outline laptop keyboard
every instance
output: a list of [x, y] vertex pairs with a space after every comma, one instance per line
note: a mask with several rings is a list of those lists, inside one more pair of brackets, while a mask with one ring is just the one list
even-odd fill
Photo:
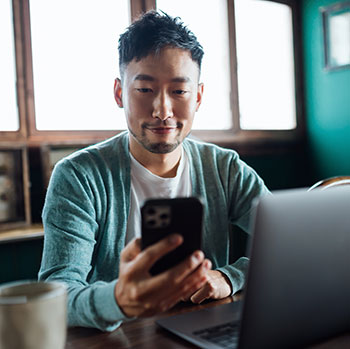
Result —
[[193, 332], [194, 335], [198, 336], [203, 339], [216, 344], [225, 348], [237, 348], [238, 342], [239, 322], [235, 321], [212, 327]]

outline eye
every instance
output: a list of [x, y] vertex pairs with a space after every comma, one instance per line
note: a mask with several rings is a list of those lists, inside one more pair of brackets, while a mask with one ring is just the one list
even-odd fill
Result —
[[152, 92], [152, 89], [148, 88], [137, 88], [136, 90], [139, 92], [143, 93], [147, 93]]
[[183, 95], [188, 91], [183, 90], [176, 90], [172, 92], [175, 94], [179, 95]]

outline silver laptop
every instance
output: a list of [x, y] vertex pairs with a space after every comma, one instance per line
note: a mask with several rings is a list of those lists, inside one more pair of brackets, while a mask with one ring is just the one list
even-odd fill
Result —
[[156, 322], [162, 327], [203, 348], [288, 348], [303, 347], [350, 330], [350, 188], [346, 187], [308, 192], [302, 189], [279, 191], [258, 201], [254, 207], [252, 219], [252, 230], [253, 236], [249, 253], [251, 258], [246, 287], [244, 291], [244, 300], [188, 313], [162, 318]]

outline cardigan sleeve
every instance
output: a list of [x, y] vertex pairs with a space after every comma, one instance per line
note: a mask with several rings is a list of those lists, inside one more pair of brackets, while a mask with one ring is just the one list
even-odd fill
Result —
[[229, 206], [229, 217], [230, 223], [236, 225], [248, 233], [250, 233], [250, 223], [252, 204], [254, 199], [270, 193], [264, 182], [255, 171], [254, 169], [249, 166], [237, 157], [235, 161], [231, 165], [230, 173], [231, 174], [228, 186]]
[[[230, 199], [229, 212], [229, 217], [230, 223], [236, 225], [248, 233], [250, 233], [250, 223], [252, 204], [255, 198], [270, 194], [270, 193], [263, 181], [254, 170], [237, 157], [231, 164], [230, 169], [231, 176], [228, 185], [228, 191]], [[245, 285], [249, 264], [249, 259], [246, 257], [240, 257], [237, 261], [217, 269], [226, 275], [229, 280], [230, 280], [233, 294], [241, 290]]]
[[44, 228], [44, 247], [41, 268], [39, 272], [39, 280], [64, 282], [68, 289], [68, 326], [77, 326], [92, 327], [107, 331], [111, 331], [117, 328], [126, 318], [117, 304], [114, 295], [114, 291], [117, 279], [110, 282], [100, 281], [88, 283], [88, 277], [92, 267], [92, 261], [94, 248], [97, 242], [96, 237], [98, 233], [99, 225], [96, 219], [96, 192], [84, 171], [71, 161], [66, 159], [58, 163], [53, 171], [47, 193], [42, 217]]

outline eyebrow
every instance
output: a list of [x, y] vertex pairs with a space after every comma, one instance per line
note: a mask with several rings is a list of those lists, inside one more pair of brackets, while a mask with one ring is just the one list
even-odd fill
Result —
[[[153, 77], [149, 75], [145, 74], [138, 74], [134, 79], [134, 80], [143, 81], [154, 81], [157, 80]], [[187, 83], [191, 81], [192, 80], [188, 77], [176, 77], [172, 79], [171, 78], [171, 82]]]
[[174, 78], [170, 81], [174, 82], [187, 83], [191, 81], [192, 80], [188, 77], [178, 77]]
[[134, 80], [145, 81], [153, 81], [155, 80], [152, 76], [144, 74], [138, 74], [134, 79]]

